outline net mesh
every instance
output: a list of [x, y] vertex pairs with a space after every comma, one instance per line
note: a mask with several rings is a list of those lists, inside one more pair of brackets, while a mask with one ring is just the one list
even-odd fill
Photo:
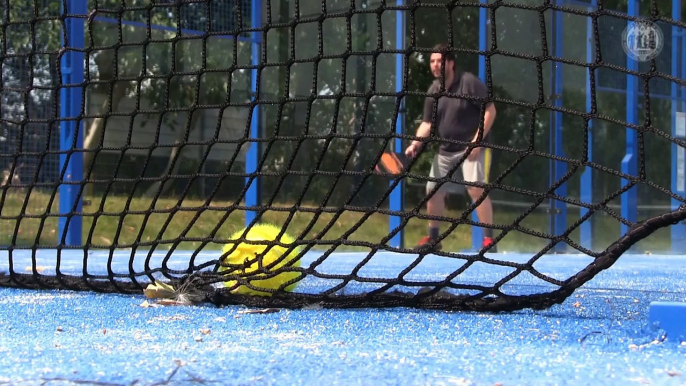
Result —
[[[494, 3], [350, 1], [89, 1], [85, 9], [72, 9], [72, 1], [3, 1], [0, 5], [2, 40], [0, 92], [1, 160], [5, 173], [0, 200], [2, 228], [0, 286], [140, 293], [152, 282], [167, 282], [173, 287], [156, 289], [179, 301], [286, 307], [369, 307], [406, 306], [448, 309], [501, 310], [548, 307], [561, 302], [645, 237], [686, 219], [686, 200], [665, 179], [653, 177], [644, 144], [651, 139], [663, 154], [686, 145], [650, 107], [654, 91], [663, 96], [686, 86], [686, 79], [671, 74], [663, 56], [629, 70], [610, 35], [620, 36], [631, 17], [599, 7], [567, 7], [544, 2]], [[446, 178], [435, 181], [484, 188], [486, 194], [439, 218], [425, 213], [428, 166], [437, 143], [448, 141], [431, 135], [421, 153], [401, 175], [390, 175], [375, 168], [384, 151], [402, 152], [413, 136], [422, 102], [427, 95], [428, 56], [436, 38], [458, 54], [464, 68], [476, 70], [482, 54], [489, 97], [481, 103], [494, 102], [508, 139], [484, 141], [466, 145], [492, 149], [500, 161], [487, 185]], [[392, 244], [402, 230], [406, 237], [424, 232], [427, 219], [444, 223], [443, 242], [456, 251], [470, 229], [494, 228], [496, 246], [519, 234], [527, 254], [521, 260], [490, 254], [487, 247], [475, 252], [421, 251]], [[594, 160], [591, 144], [609, 127], [615, 134], [637, 132], [638, 152], [636, 174]], [[555, 57], [553, 20], [590, 22], [592, 56], [572, 50], [574, 58]], [[624, 217], [613, 205], [637, 185], [677, 202], [672, 208], [637, 219]], [[599, 102], [603, 90], [627, 89], [627, 74], [637, 77], [642, 116], [637, 123], [606, 113], [602, 106], [626, 102], [622, 99]], [[627, 229], [601, 248], [588, 247], [576, 235], [580, 226], [601, 214], [624, 225]], [[496, 224], [484, 224], [471, 218], [487, 194], [521, 203]], [[541, 262], [558, 263], [548, 253], [563, 244], [586, 257], [568, 277], [553, 277]], [[555, 103], [554, 66], [565, 66], [577, 79], [565, 78], [572, 94], [589, 90], [590, 103]], [[587, 169], [608, 182], [599, 196], [575, 198], [559, 189], [579, 190], [574, 179]], [[547, 148], [554, 122], [564, 116], [573, 133], [567, 156]], [[539, 209], [561, 204], [580, 215], [554, 231], [539, 216]], [[673, 31], [683, 31], [684, 23], [655, 13], [653, 19], [669, 39], [665, 51], [672, 51]], [[260, 223], [276, 224], [282, 237], [256, 237], [242, 231], [248, 217], [250, 230]], [[488, 48], [480, 53], [477, 43], [480, 8], [486, 9]], [[535, 176], [547, 174], [550, 160], [566, 168], [551, 181]], [[252, 261], [235, 263], [229, 257], [244, 251]], [[576, 41], [571, 25], [563, 44]], [[83, 80], [72, 75], [83, 60]], [[265, 287], [265, 280], [282, 277], [278, 284]], [[257, 297], [239, 286], [270, 295]], [[393, 204], [402, 190], [403, 207]], [[507, 79], [514, 65], [522, 71]], [[79, 123], [71, 133], [69, 123]]]

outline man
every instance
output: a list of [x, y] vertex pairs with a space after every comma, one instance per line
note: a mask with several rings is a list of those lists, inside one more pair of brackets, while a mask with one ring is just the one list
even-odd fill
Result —
[[[438, 134], [441, 139], [455, 140], [466, 142], [477, 142], [482, 111], [482, 101], [444, 96], [439, 99], [435, 119]], [[461, 171], [465, 181], [472, 182], [487, 183], [490, 164], [490, 148], [474, 147], [466, 160], [456, 170], [455, 166], [468, 149], [466, 145], [441, 142], [438, 152], [433, 160], [430, 176], [436, 178], [443, 178], [454, 168], [453, 178], [460, 178], [455, 175]], [[441, 80], [444, 76], [444, 91], [451, 94], [482, 98], [488, 97], [487, 87], [473, 74], [456, 69], [454, 52], [446, 52], [447, 46], [442, 44], [435, 47], [430, 57], [430, 67], [435, 79], [427, 93], [437, 93], [442, 90]], [[431, 196], [427, 203], [427, 211], [429, 215], [442, 216], [445, 209], [446, 191], [449, 183], [445, 183]], [[428, 96], [425, 101], [422, 122], [417, 130], [416, 137], [426, 137], [430, 136], [435, 101], [434, 97]], [[439, 222], [430, 220], [427, 236], [419, 241], [417, 248], [422, 249], [432, 247], [438, 251], [443, 247], [437, 239], [440, 233]], [[479, 221], [486, 224], [493, 224], [492, 202], [487, 196], [476, 209]], [[496, 116], [494, 103], [490, 102], [484, 106], [484, 124], [482, 142], [486, 140]], [[493, 243], [492, 229], [484, 228], [483, 247], [490, 247], [489, 252], [496, 252], [496, 247]], [[414, 158], [422, 145], [421, 141], [414, 140], [405, 151], [406, 156]], [[478, 200], [484, 192], [481, 187], [467, 186], [466, 190], [473, 201]], [[427, 196], [435, 188], [436, 182], [428, 181], [426, 188]], [[443, 72], [443, 56], [445, 52], [445, 67]]]

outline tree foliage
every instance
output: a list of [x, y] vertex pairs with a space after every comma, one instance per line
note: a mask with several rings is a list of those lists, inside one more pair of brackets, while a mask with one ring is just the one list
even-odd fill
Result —
[[[20, 168], [23, 180], [27, 181], [37, 172], [37, 181], [43, 181], [46, 173], [38, 166], [44, 162], [47, 166], [56, 161], [50, 157], [27, 156], [22, 153], [43, 151], [59, 138], [45, 135], [49, 130], [49, 124], [34, 122], [38, 120], [46, 121], [57, 116], [58, 110], [55, 103], [58, 99], [55, 77], [57, 73], [57, 53], [60, 47], [60, 36], [61, 26], [54, 16], [59, 15], [59, 3], [50, 3], [42, 8], [31, 2], [10, 1], [0, 3], [2, 50], [0, 57], [1, 62], [0, 95], [0, 115], [1, 119], [0, 148], [3, 155], [0, 165], [7, 172], [18, 173]], [[43, 19], [35, 21], [37, 15]]]

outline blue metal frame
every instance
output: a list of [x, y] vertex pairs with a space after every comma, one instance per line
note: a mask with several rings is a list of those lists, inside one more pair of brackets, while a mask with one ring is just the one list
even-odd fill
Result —
[[[249, 185], [245, 198], [245, 204], [248, 208], [255, 207], [260, 204], [260, 177], [250, 177], [249, 174], [256, 173], [259, 162], [260, 154], [260, 142], [251, 142], [246, 153], [246, 160], [245, 164], [246, 174], [246, 185]], [[255, 101], [259, 99], [259, 87], [258, 83], [259, 69], [256, 67], [260, 65], [261, 55], [262, 38], [259, 31], [251, 32], [252, 37], [251, 48], [251, 65], [255, 67], [251, 71], [251, 90], [252, 100]], [[256, 28], [262, 25], [262, 0], [251, 0], [251, 28]], [[250, 138], [260, 138], [260, 105], [253, 106], [252, 117], [250, 125]], [[251, 210], [246, 210], [245, 215], [245, 225], [249, 226], [255, 218], [257, 213]]]
[[[589, 204], [593, 203], [593, 169], [587, 166], [581, 176], [580, 187], [580, 198], [581, 202]], [[592, 249], [593, 239], [593, 228], [591, 218], [581, 223], [580, 230], [580, 245], [585, 248]], [[586, 59], [587, 63], [592, 63], [595, 59], [594, 51], [595, 53], [593, 23], [591, 18], [587, 18], [587, 44]], [[586, 111], [590, 113], [592, 106], [592, 101], [593, 95], [590, 80], [591, 70], [587, 69], [586, 99]], [[593, 120], [590, 120], [588, 130], [588, 140], [587, 138], [588, 147], [586, 156], [589, 163], [593, 160]], [[597, 7], [597, 0], [592, 0], [590, 6], [587, 10], [591, 12], [595, 11]], [[588, 214], [588, 209], [582, 207], [580, 210], [580, 218]]]
[[[550, 204], [551, 217], [549, 226], [551, 235], [556, 235], [567, 230], [567, 203], [551, 199]], [[550, 137], [550, 145], [551, 152], [555, 155], [564, 157], [564, 153], [562, 144], [563, 132], [563, 113], [556, 111], [551, 111], [551, 118], [554, 123], [553, 130]], [[553, 106], [559, 108], [563, 107], [562, 99], [563, 89], [562, 75], [563, 77], [562, 63], [558, 62], [553, 62], [552, 73], [552, 80]], [[553, 11], [553, 37], [555, 45], [553, 52], [553, 56], [559, 58], [563, 57], [563, 39], [564, 35], [563, 24], [563, 12]], [[565, 162], [550, 160], [550, 186], [558, 180], [567, 172], [567, 166]], [[563, 197], [567, 196], [567, 182], [558, 187], [554, 193]], [[560, 243], [555, 246], [552, 251], [557, 252], [561, 252], [566, 249], [565, 245]], [[557, 4], [564, 0], [556, 0]]]
[[[70, 154], [65, 152], [83, 148], [82, 120], [76, 119], [81, 115], [83, 83], [84, 79], [84, 53], [80, 51], [84, 46], [84, 18], [71, 18], [65, 19], [66, 34], [66, 42], [62, 36], [62, 47], [68, 50], [61, 57], [60, 66], [63, 86], [60, 90], [60, 159], [61, 180], [65, 182], [80, 182], [83, 178], [83, 152], [77, 151]], [[73, 216], [71, 217], [59, 217], [59, 242], [70, 246], [82, 245], [82, 216]], [[73, 211], [82, 212], [82, 201], [80, 191], [81, 185], [67, 184], [59, 184], [59, 214], [64, 215]], [[82, 15], [87, 15], [86, 2], [78, 0], [67, 0], [66, 5], [67, 9], [63, 9], [63, 14]]]
[[[686, 56], [684, 31], [676, 26], [672, 26], [672, 50], [671, 75], [675, 77], [680, 77], [686, 80]], [[683, 182], [683, 174], [686, 169], [685, 149], [675, 144], [671, 144], [671, 190], [682, 197], [686, 197], [686, 188], [679, 183], [680, 177]], [[671, 100], [672, 136], [686, 140], [686, 136], [677, 133], [677, 112], [686, 113], [686, 92], [684, 87], [679, 87], [676, 82], [672, 82], [671, 87]], [[674, 224], [670, 227], [671, 237], [671, 252], [683, 254], [686, 253], [686, 224], [685, 223]], [[681, 21], [681, 7], [680, 0], [673, 0], [672, 5], [672, 18], [676, 21]], [[672, 210], [676, 210], [681, 204], [681, 202], [672, 198], [671, 203]]]
[[[686, 228], [686, 223], [682, 222], [679, 224], [672, 225], [673, 229], [672, 238], [673, 244], [680, 243], [673, 248], [677, 247], [681, 254], [682, 253], [686, 254]], [[686, 29], [681, 29], [680, 35], [681, 39], [680, 50], [681, 61], [680, 62], [681, 74], [680, 79], [686, 79]], [[686, 114], [686, 86], [681, 86], [681, 111]], [[686, 191], [681, 191], [680, 193], [682, 197], [686, 197]], [[683, 162], [683, 167], [686, 172], [686, 158]], [[677, 2], [681, 0], [673, 0]]]
[[[395, 129], [397, 136], [393, 143], [393, 148], [396, 153], [404, 153], [403, 145], [401, 137], [404, 133], [405, 117], [405, 98], [400, 100]], [[404, 196], [405, 182], [404, 178], [393, 190], [390, 195], [390, 210], [401, 212], [404, 208]], [[396, 13], [396, 50], [404, 50], [405, 44], [405, 12], [399, 9]], [[399, 52], [396, 56], [395, 90], [399, 93], [403, 91], [404, 75], [404, 55]], [[391, 238], [390, 243], [390, 247], [401, 248], [404, 246], [404, 229], [402, 229]], [[390, 216], [389, 221], [389, 231], [392, 232], [401, 225], [402, 218], [398, 216]], [[400, 7], [404, 5], [404, 0], [396, 0], [396, 5]]]
[[[621, 164], [621, 169], [622, 173], [633, 176], [637, 176], [638, 170], [638, 153], [637, 130], [627, 127], [626, 130], [626, 152]], [[627, 74], [626, 115], [626, 120], [628, 124], [638, 124], [638, 80], [634, 75]], [[621, 195], [621, 216], [631, 222], [637, 221], [637, 187], [635, 186]], [[639, 15], [639, 0], [628, 0], [628, 15], [634, 17]], [[638, 64], [636, 60], [627, 55], [627, 69], [631, 71], [638, 71]], [[621, 230], [622, 235], [628, 231], [629, 227], [622, 223]], [[624, 187], [630, 182], [623, 179], [621, 187]], [[632, 21], [628, 21], [627, 26], [631, 25]]]
[[[488, 9], [484, 7], [479, 7], [479, 51], [483, 53], [488, 50], [488, 40], [487, 42], [488, 32], [487, 28], [488, 22]], [[479, 227], [471, 227], [472, 231], [472, 250], [479, 251], [482, 247], [484, 231]], [[486, 84], [487, 80], [486, 63], [486, 56], [483, 54], [479, 56], [479, 60], [478, 64], [479, 78]], [[472, 221], [476, 222], [480, 220], [475, 210], [472, 214]], [[488, 0], [480, 0], [480, 4], [484, 5], [488, 4]]]

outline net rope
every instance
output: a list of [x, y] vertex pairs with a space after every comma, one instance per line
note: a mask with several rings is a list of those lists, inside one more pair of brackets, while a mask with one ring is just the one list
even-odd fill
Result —
[[[643, 139], [647, 132], [681, 148], [686, 142], [652, 125], [650, 81], [657, 78], [684, 87], [686, 80], [656, 70], [655, 63], [646, 71], [637, 71], [603, 61], [598, 25], [601, 15], [632, 21], [633, 17], [599, 7], [592, 12], [544, 3], [535, 6], [516, 3], [467, 4], [453, 1], [447, 4], [418, 3], [397, 6], [385, 1], [362, 10], [352, 1], [345, 10], [330, 10], [322, 0], [320, 12], [310, 17], [296, 17], [285, 22], [276, 19], [268, 5], [263, 25], [251, 29], [248, 6], [221, 7], [224, 2], [196, 1], [160, 1], [138, 5], [121, 2], [90, 1], [87, 14], [42, 12], [38, 1], [21, 6], [8, 0], [3, 2], [0, 94], [25, 111], [15, 116], [4, 110], [0, 119], [4, 130], [14, 130], [17, 141], [2, 157], [7, 169], [1, 197], [3, 232], [11, 235], [1, 255], [8, 270], [0, 273], [0, 286], [39, 289], [63, 289], [105, 292], [140, 293], [154, 280], [168, 282], [177, 289], [177, 297], [220, 305], [237, 304], [265, 307], [385, 307], [402, 306], [458, 310], [504, 311], [526, 308], [543, 309], [562, 302], [597, 274], [611, 267], [630, 247], [658, 230], [686, 220], [686, 198], [648, 178]], [[486, 7], [491, 21], [490, 50], [484, 52], [459, 47], [449, 38], [449, 50], [462, 54], [485, 54], [487, 88], [492, 91], [491, 63], [502, 55], [536, 63], [538, 99], [535, 103], [497, 97], [492, 94], [480, 103], [517, 106], [530, 112], [531, 134], [539, 111], [554, 111], [583, 119], [583, 158], [563, 157], [536, 150], [532, 134], [527, 148], [515, 148], [487, 142], [468, 144], [516, 154], [516, 159], [489, 184], [458, 182], [484, 188], [486, 193], [457, 216], [431, 216], [420, 212], [432, 192], [410, 210], [394, 211], [384, 207], [392, 191], [407, 179], [429, 182], [427, 175], [413, 171], [414, 160], [400, 177], [374, 170], [384, 150], [397, 138], [435, 143], [446, 139], [414, 137], [411, 124], [404, 135], [394, 133], [403, 97], [450, 96], [443, 91], [435, 95], [408, 90], [410, 55], [432, 51], [416, 42], [415, 14], [423, 9], [441, 9], [451, 15], [455, 9]], [[250, 275], [219, 272], [221, 252], [213, 259], [196, 263], [207, 245], [233, 243], [256, 244], [244, 238], [230, 241], [221, 226], [232, 217], [250, 210], [257, 214], [250, 228], [270, 212], [285, 212], [284, 231], [297, 214], [308, 213], [313, 219], [294, 234], [295, 244], [268, 242], [268, 249], [280, 246], [290, 252], [299, 246], [298, 258], [318, 247], [326, 249], [308, 265], [273, 270], [272, 275], [288, 271], [301, 274], [292, 283], [314, 279], [328, 283], [315, 291], [290, 292], [263, 288], [273, 296], [248, 296], [217, 285], [231, 279], [249, 285]], [[474, 253], [424, 252], [388, 246], [394, 235], [414, 219], [442, 221], [450, 224], [440, 237], [448, 237], [458, 226], [490, 227], [496, 230], [495, 245], [513, 231], [548, 240], [548, 244], [523, 262], [502, 261], [481, 251]], [[86, 113], [86, 97], [77, 120], [84, 122], [122, 117], [131, 118], [124, 147], [107, 146], [103, 138], [92, 148], [55, 149], [54, 138], [59, 137], [60, 90], [74, 86], [85, 95], [95, 86], [106, 87], [105, 113]], [[222, 115], [204, 125], [217, 128], [211, 139], [193, 140], [191, 118], [182, 127], [181, 143], [161, 144], [158, 124], [155, 145], [132, 145], [136, 115], [198, 112], [245, 107], [249, 112], [239, 138], [221, 139]], [[380, 132], [365, 131], [364, 124], [352, 134], [339, 130], [339, 114], [332, 114], [330, 127], [324, 132], [283, 135], [277, 130], [289, 117], [289, 104], [306, 103], [305, 122], [310, 122], [316, 101], [333, 101], [337, 113], [345, 98], [361, 98], [357, 117], [370, 116], [373, 97], [390, 97], [395, 101], [393, 120]], [[331, 95], [293, 95], [290, 69], [304, 63], [313, 64], [312, 89], [317, 89], [319, 63], [328, 59], [344, 62], [359, 56], [372, 57], [370, 90], [342, 90]], [[596, 71], [602, 68], [636, 76], [643, 82], [645, 123], [638, 125], [600, 113], [596, 101]], [[638, 173], [634, 176], [588, 160], [590, 121], [607, 121], [638, 132]], [[555, 57], [549, 52], [544, 14], [554, 11], [591, 18], [596, 49], [593, 63]], [[589, 112], [557, 106], [545, 100], [543, 68], [548, 61], [590, 69], [588, 82], [593, 97]], [[500, 7], [538, 12], [543, 54], [537, 57], [498, 46], [495, 16]], [[112, 77], [97, 79], [86, 64], [84, 83], [65, 86], [60, 59], [72, 51], [66, 31], [70, 18], [85, 22], [85, 63], [106, 49], [115, 52], [109, 65]], [[678, 208], [641, 221], [630, 221], [609, 207], [612, 201], [638, 185], [645, 185], [682, 203]], [[506, 184], [504, 180], [528, 157], [539, 157], [567, 163], [568, 171], [543, 193]], [[584, 167], [621, 178], [627, 183], [598, 202], [590, 203], [554, 193]], [[530, 197], [533, 203], [507, 225], [482, 224], [470, 218], [489, 192], [498, 190]], [[40, 180], [49, 157], [83, 154], [97, 159], [105, 151], [119, 153], [109, 178], [95, 177], [96, 161], [88, 164], [82, 180], [70, 181], [62, 169], [54, 179]], [[562, 233], [554, 236], [522, 226], [522, 221], [550, 199], [588, 210]], [[600, 252], [590, 250], [569, 237], [584, 222], [601, 211], [629, 227], [629, 231]], [[172, 47], [168, 74], [146, 74], [146, 50], [168, 42], [174, 47], [185, 42], [197, 42], [202, 65], [196, 69], [177, 68], [178, 49]], [[269, 61], [266, 44], [257, 52], [261, 62], [255, 67], [241, 59], [239, 39], [256, 32], [265, 39], [272, 30], [289, 29], [287, 61]], [[535, 263], [561, 242], [592, 258], [590, 263], [568, 278], [557, 279], [534, 268]], [[147, 170], [155, 151], [200, 145], [207, 147], [191, 170], [149, 177]], [[212, 146], [222, 144], [242, 148], [254, 143], [263, 145], [255, 173], [235, 170], [243, 153], [237, 150], [227, 157], [223, 170], [213, 173], [204, 170]], [[262, 73], [271, 68], [285, 68], [283, 95], [273, 96], [232, 88], [232, 78], [257, 68], [257, 86], [263, 83]], [[94, 212], [69, 210], [68, 214], [46, 209], [59, 202], [60, 185], [70, 184], [84, 200], [89, 183], [102, 187], [102, 201], [93, 200]], [[67, 245], [64, 238], [51, 246], [41, 241], [50, 220], [87, 218], [83, 245]], [[403, 92], [377, 90], [377, 58], [383, 54], [403, 54]], [[395, 276], [382, 277], [359, 274], [378, 253], [386, 251], [417, 256]], [[401, 12], [407, 15], [409, 43], [403, 50], [385, 48], [382, 17]], [[399, 228], [376, 241], [355, 241], [348, 238], [376, 215], [401, 217]], [[353, 19], [360, 15], [376, 15], [378, 47], [371, 51], [353, 49]], [[318, 268], [333, 259], [339, 246], [367, 248], [368, 252], [346, 273], [322, 273]], [[153, 240], [143, 239], [143, 226], [133, 242], [119, 243], [127, 216], [142, 216], [142, 224], [157, 221], [155, 215], [168, 215]], [[406, 279], [429, 255], [461, 262], [444, 276], [421, 280]], [[208, 39], [221, 35], [233, 42], [232, 63], [226, 68], [208, 68]], [[334, 18], [344, 18], [347, 26], [343, 54], [325, 53], [325, 22]], [[201, 100], [201, 79], [215, 73], [229, 78], [223, 101], [209, 105]], [[276, 105], [276, 129], [258, 138], [250, 137], [253, 109]], [[479, 264], [511, 269], [491, 284], [459, 281], [460, 275]], [[511, 294], [502, 288], [524, 272], [548, 284], [541, 292]], [[276, 179], [272, 195], [262, 195], [262, 205], [250, 206], [244, 202], [250, 184], [267, 177]], [[383, 177], [388, 187], [370, 206], [353, 203], [371, 177]], [[346, 169], [365, 140], [379, 140], [380, 146], [369, 163], [354, 171]], [[336, 172], [323, 170], [327, 150], [341, 139], [352, 141]], [[116, 84], [133, 81], [133, 110], [121, 113], [114, 105]], [[193, 98], [172, 104], [172, 82], [181, 77], [195, 77]], [[287, 176], [301, 176], [306, 182], [291, 206], [276, 205], [278, 191], [291, 188]], [[125, 168], [123, 154], [134, 149], [146, 154], [138, 176], [127, 178], [117, 177]], [[333, 178], [316, 208], [304, 205], [308, 189], [319, 175]], [[118, 34], [108, 46], [95, 45], [98, 18], [112, 18]], [[248, 183], [225, 205], [213, 204], [228, 178], [248, 179]], [[197, 206], [183, 207], [195, 180], [217, 179]], [[173, 13], [172, 38], [161, 38], [152, 31], [156, 11]], [[136, 74], [118, 74], [123, 61], [119, 53], [126, 49], [137, 50], [143, 71]], [[124, 36], [125, 18], [137, 14], [146, 34], [143, 42], [128, 42]], [[296, 142], [291, 155], [283, 159], [279, 171], [269, 167], [269, 151], [280, 142]], [[187, 181], [170, 208], [158, 208], [165, 184], [178, 178]], [[95, 238], [98, 218], [117, 217], [116, 233], [103, 246]], [[122, 209], [113, 211], [107, 208], [106, 199], [120, 182], [132, 185]], [[224, 213], [205, 237], [189, 236], [201, 217], [208, 211]], [[298, 154], [313, 151], [307, 144], [315, 139], [324, 142], [309, 170], [293, 169]], [[145, 108], [140, 83], [159, 82], [162, 102], [152, 108]], [[29, 152], [26, 133], [31, 124], [41, 125], [48, 140], [43, 148]], [[359, 213], [359, 219], [332, 242], [323, 237], [348, 212]], [[32, 96], [39, 92], [50, 96], [51, 117], [34, 117]], [[44, 248], [56, 250], [55, 274], [42, 274], [38, 256]], [[66, 45], [43, 50], [37, 42], [48, 38], [45, 26], [58, 28]], [[62, 273], [63, 255], [70, 251], [82, 255], [82, 272]], [[197, 243], [181, 270], [168, 265], [174, 254], [187, 242]], [[308, 23], [318, 24], [316, 41], [302, 42], [294, 39], [296, 27]], [[37, 83], [36, 62], [48, 60], [55, 75], [51, 85]], [[145, 209], [134, 209], [134, 192], [144, 184], [155, 184]], [[345, 177], [357, 178], [340, 205], [329, 204]], [[35, 219], [36, 236], [28, 243], [20, 243], [21, 222]], [[177, 213], [190, 212], [194, 215], [178, 234], [168, 235]], [[35, 172], [18, 180], [20, 160], [32, 157], [38, 160]], [[46, 208], [40, 213], [31, 210], [28, 197], [45, 190]], [[13, 30], [28, 31], [28, 49], [18, 50], [11, 40]], [[317, 44], [317, 56], [305, 59], [296, 58], [296, 45]], [[654, 13], [650, 21], [686, 29], [684, 23]], [[202, 13], [190, 34], [184, 31], [188, 11]], [[22, 272], [17, 255], [25, 251], [31, 254], [30, 272]], [[112, 263], [126, 254], [129, 272], [115, 272]], [[217, 19], [222, 12], [231, 12], [234, 29], [222, 25]], [[351, 282], [373, 286], [357, 293], [345, 293]], [[87, 267], [105, 262], [107, 274], [92, 274]], [[135, 253], [144, 254], [144, 270], [134, 270]], [[159, 265], [151, 258], [163, 244], [168, 246]], [[324, 214], [333, 216], [321, 230], [313, 231]], [[12, 192], [20, 190], [26, 199], [18, 203], [11, 200]], [[16, 60], [28, 63], [28, 69], [15, 67]], [[299, 15], [302, 2], [294, 1], [295, 15]], [[453, 24], [448, 24], [448, 37], [453, 37]], [[29, 80], [14, 81], [20, 72]], [[346, 79], [346, 65], [342, 66], [341, 79]], [[97, 249], [106, 251], [95, 262]], [[443, 184], [451, 179], [433, 179]], [[172, 163], [182, 162], [174, 155]]]

